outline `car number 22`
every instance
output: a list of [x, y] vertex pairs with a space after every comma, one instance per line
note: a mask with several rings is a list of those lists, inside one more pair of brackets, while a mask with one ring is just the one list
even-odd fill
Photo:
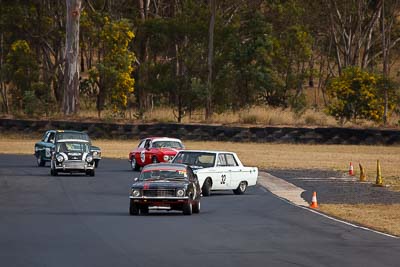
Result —
[[224, 175], [221, 175], [221, 184], [226, 184], [226, 175], [222, 174]]

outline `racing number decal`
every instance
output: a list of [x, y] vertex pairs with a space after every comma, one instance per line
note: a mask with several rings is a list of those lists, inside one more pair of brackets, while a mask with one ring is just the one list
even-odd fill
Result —
[[140, 152], [140, 158], [143, 163], [145, 163], [145, 150], [144, 150]]
[[222, 174], [224, 175], [221, 175], [221, 184], [225, 184], [226, 182], [226, 175]]

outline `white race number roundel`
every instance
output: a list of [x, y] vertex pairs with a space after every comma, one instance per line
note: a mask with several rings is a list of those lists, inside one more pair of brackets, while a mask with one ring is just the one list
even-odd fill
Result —
[[143, 151], [145, 150], [141, 151], [140, 156], [141, 161], [144, 163], [145, 161], [145, 151]]

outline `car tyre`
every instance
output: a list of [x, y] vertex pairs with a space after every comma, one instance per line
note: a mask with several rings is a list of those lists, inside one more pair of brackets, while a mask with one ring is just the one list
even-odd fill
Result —
[[200, 213], [200, 207], [201, 209], [200, 201], [196, 201], [192, 208], [193, 213], [198, 213], [196, 214]]
[[46, 162], [43, 160], [41, 155], [39, 154], [37, 157], [37, 165], [40, 167], [44, 167]]
[[129, 212], [130, 215], [139, 215], [139, 208], [137, 204], [135, 204], [131, 199], [130, 203]]
[[135, 157], [132, 157], [131, 160], [131, 167], [133, 171], [139, 171], [140, 169], [140, 167], [137, 163]]
[[207, 178], [204, 183], [202, 187], [202, 195], [205, 196], [210, 196], [211, 192], [211, 182], [209, 178]]
[[50, 172], [52, 176], [57, 176], [58, 175], [58, 171], [55, 169], [51, 168], [51, 172]]
[[141, 205], [140, 210], [141, 215], [147, 215], [149, 212], [149, 207], [147, 206], [142, 206]]
[[247, 188], [247, 183], [246, 181], [242, 181], [238, 184], [240, 185], [237, 187], [238, 188], [233, 190], [234, 194], [240, 195], [244, 194]]
[[96, 169], [97, 168], [99, 167], [99, 161], [101, 161], [97, 159], [98, 160], [95, 160], [94, 164]]
[[183, 214], [186, 215], [192, 215], [193, 210], [192, 203], [188, 202], [189, 203], [185, 203], [183, 206]]

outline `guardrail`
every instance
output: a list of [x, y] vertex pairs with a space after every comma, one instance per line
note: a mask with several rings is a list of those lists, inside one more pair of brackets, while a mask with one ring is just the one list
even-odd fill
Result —
[[0, 132], [42, 133], [49, 129], [68, 129], [82, 131], [86, 131], [93, 139], [100, 138], [127, 139], [137, 139], [152, 136], [167, 136], [179, 138], [184, 140], [213, 141], [252, 142], [298, 143], [305, 144], [352, 144], [381, 145], [400, 145], [400, 130], [360, 129], [334, 127], [326, 128], [321, 127], [315, 128], [277, 127], [233, 127], [218, 125], [186, 124], [168, 123], [138, 124], [119, 124], [96, 122], [51, 121], [0, 119]]

